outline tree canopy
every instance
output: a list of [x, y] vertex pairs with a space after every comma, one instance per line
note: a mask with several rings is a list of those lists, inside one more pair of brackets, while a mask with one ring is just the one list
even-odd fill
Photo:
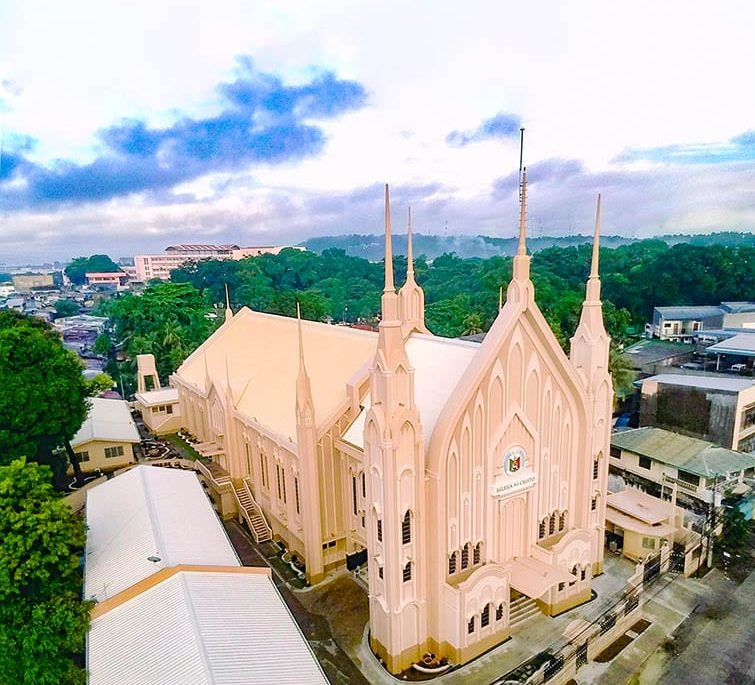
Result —
[[0, 467], [0, 599], [0, 682], [4, 685], [79, 685], [85, 682], [84, 672], [76, 662], [83, 653], [91, 603], [81, 601], [82, 585], [79, 560], [85, 543], [85, 524], [52, 489], [49, 467], [19, 459]]
[[73, 284], [81, 285], [85, 283], [85, 277], [86, 273], [95, 272], [117, 272], [122, 270], [108, 255], [97, 254], [86, 257], [75, 257], [63, 271]]
[[73, 316], [79, 313], [80, 307], [78, 303], [73, 300], [67, 299], [63, 299], [55, 302], [55, 309], [58, 316], [63, 317]]
[[19, 457], [26, 457], [52, 464], [55, 470], [65, 469], [65, 459], [53, 456], [53, 450], [71, 439], [83, 423], [88, 410], [87, 398], [91, 390], [82, 373], [83, 365], [74, 353], [65, 349], [57, 333], [45, 322], [10, 311], [1, 311], [0, 316], [0, 386], [0, 464], [6, 464]]

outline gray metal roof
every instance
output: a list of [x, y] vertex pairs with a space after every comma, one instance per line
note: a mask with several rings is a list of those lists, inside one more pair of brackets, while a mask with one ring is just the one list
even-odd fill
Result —
[[705, 353], [722, 354], [726, 354], [740, 356], [755, 356], [755, 330], [751, 333], [744, 333], [736, 335], [706, 348]]
[[655, 307], [655, 311], [660, 313], [664, 319], [675, 320], [699, 320], [717, 316], [721, 316], [724, 312], [720, 306], [663, 306], [661, 307]]
[[744, 453], [717, 446], [710, 442], [653, 427], [644, 427], [614, 433], [611, 438], [611, 445], [652, 459], [656, 461], [676, 467], [686, 472], [709, 478], [719, 475], [755, 468], [755, 454]]
[[730, 313], [738, 313], [755, 312], [755, 302], [741, 301], [728, 301], [721, 303], [721, 308]]

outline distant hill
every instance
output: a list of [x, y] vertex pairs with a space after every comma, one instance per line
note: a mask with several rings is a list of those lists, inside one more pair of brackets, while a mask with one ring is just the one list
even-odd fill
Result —
[[[467, 236], [461, 235], [447, 236], [414, 234], [414, 252], [416, 256], [422, 255], [431, 260], [442, 254], [452, 252], [463, 258], [479, 257], [484, 258], [499, 255], [514, 256], [517, 246], [517, 237], [503, 238], [487, 236]], [[383, 235], [352, 235], [312, 237], [299, 244], [308, 250], [319, 254], [330, 248], [342, 249], [349, 255], [376, 261], [383, 259]], [[662, 240], [668, 244], [686, 243], [705, 246], [715, 244], [734, 246], [746, 245], [755, 247], [755, 237], [752, 233], [720, 232], [706, 235], [689, 235], [679, 234], [659, 236], [653, 239]], [[534, 252], [550, 247], [568, 247], [592, 242], [592, 236], [572, 235], [573, 236], [533, 237], [527, 239], [528, 249]], [[601, 236], [602, 247], [614, 248], [637, 242], [641, 239], [618, 236]], [[396, 254], [406, 254], [406, 234], [393, 234], [393, 249]]]

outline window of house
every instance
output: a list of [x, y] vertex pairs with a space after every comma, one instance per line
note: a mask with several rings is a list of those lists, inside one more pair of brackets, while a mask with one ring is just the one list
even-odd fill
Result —
[[559, 518], [559, 531], [561, 531], [565, 530], [566, 526], [566, 511], [560, 513]]
[[475, 627], [475, 617], [473, 616], [469, 619], [468, 624], [468, 634], [470, 634], [474, 633]]
[[540, 539], [544, 538], [546, 534], [546, 518], [539, 523], [538, 535]]
[[404, 567], [402, 572], [403, 582], [408, 582], [412, 577], [412, 563], [410, 560]]
[[106, 458], [113, 458], [124, 455], [124, 451], [123, 446], [117, 446], [105, 448], [104, 453]]
[[171, 405], [166, 405], [166, 413], [169, 414], [173, 414], [173, 406]]
[[597, 496], [593, 496], [591, 500], [591, 510], [594, 511], [597, 509]]
[[362, 498], [366, 497], [366, 479], [365, 474], [366, 473], [362, 472], [361, 476], [361, 480]]
[[82, 452], [78, 452], [74, 453], [78, 456], [79, 462], [87, 462], [90, 460], [90, 456], [88, 451], [80, 451]]
[[643, 537], [642, 541], [642, 545], [643, 549], [655, 549], [655, 539], [651, 537]]
[[610, 449], [610, 456], [619, 459], [621, 458], [621, 449], [617, 447], [611, 446]]
[[402, 544], [407, 544], [411, 542], [411, 516], [410, 511], [407, 510], [403, 519], [402, 524]]
[[448, 567], [448, 571], [449, 575], [456, 573], [457, 569], [457, 553], [455, 550], [449, 557]]
[[260, 467], [262, 482], [263, 487], [268, 488], [268, 483], [266, 469], [266, 457], [260, 452]]
[[569, 584], [572, 585], [576, 582], [579, 577], [579, 567], [580, 566], [576, 565], [572, 568], [571, 572], [574, 577], [573, 580], [571, 580]]
[[639, 466], [646, 469], [651, 469], [652, 462], [650, 458], [642, 456], [639, 456]]
[[378, 574], [380, 579], [383, 579], [384, 577], [384, 570], [383, 566], [379, 566], [378, 569]]
[[490, 619], [490, 606], [488, 603], [483, 610], [481, 614], [481, 627], [485, 627], [489, 625]]
[[296, 513], [300, 515], [300, 501], [299, 486], [299, 482], [296, 476], [294, 480], [295, 492], [295, 499]]
[[597, 479], [599, 475], [599, 460], [595, 459], [593, 463], [593, 479]]
[[382, 542], [383, 538], [382, 524], [382, 520], [378, 518], [377, 523], [377, 537], [378, 541]]
[[550, 516], [549, 521], [549, 534], [551, 535], [555, 533], [556, 527], [556, 516], [555, 512]]
[[357, 480], [356, 476], [352, 476], [352, 497], [353, 513], [356, 517], [358, 511], [357, 502]]
[[461, 566], [462, 570], [466, 569], [469, 564], [469, 547], [466, 543], [462, 549], [461, 556]]
[[693, 474], [680, 470], [678, 472], [678, 479], [682, 481], [696, 486], [700, 486], [700, 477], [694, 474]]
[[481, 543], [477, 543], [474, 549], [473, 558], [473, 564], [476, 565], [480, 563], [481, 559]]
[[499, 621], [503, 619], [504, 606], [501, 602], [501, 604], [499, 604], [496, 610], [496, 621]]

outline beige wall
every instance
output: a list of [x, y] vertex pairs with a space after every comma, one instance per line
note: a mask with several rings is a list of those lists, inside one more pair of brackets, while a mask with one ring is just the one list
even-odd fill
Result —
[[[91, 441], [75, 446], [74, 452], [79, 453], [88, 452], [88, 461], [81, 461], [81, 470], [86, 473], [95, 471], [99, 468], [103, 471], [116, 469], [128, 464], [134, 463], [135, 459], [132, 444], [127, 442], [95, 441]], [[116, 448], [120, 446], [123, 448], [123, 455], [116, 457], [105, 457], [105, 451], [108, 448]], [[73, 472], [69, 465], [69, 473]]]
[[[137, 401], [137, 406], [142, 415], [142, 419], [150, 431], [158, 435], [163, 435], [177, 432], [182, 426], [180, 406], [179, 402], [151, 406], [147, 407]], [[168, 413], [167, 407], [171, 408], [172, 413]]]

